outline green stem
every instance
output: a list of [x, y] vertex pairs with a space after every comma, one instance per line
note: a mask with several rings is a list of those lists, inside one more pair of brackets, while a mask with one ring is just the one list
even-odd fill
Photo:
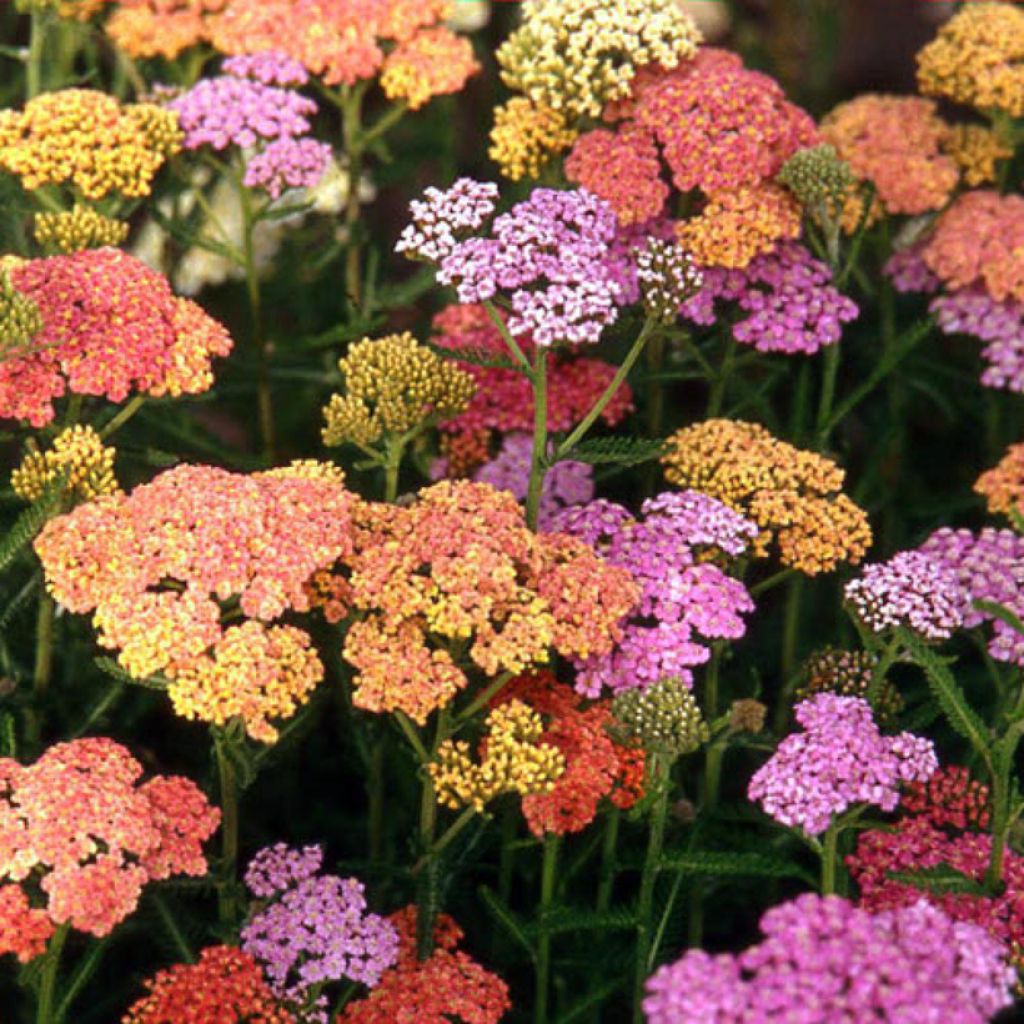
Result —
[[726, 342], [722, 365], [714, 378], [709, 396], [706, 418], [713, 418], [719, 415], [723, 404], [735, 357], [736, 343], [730, 329]]
[[55, 602], [44, 587], [39, 593], [36, 626], [35, 658], [33, 677], [34, 705], [28, 718], [29, 745], [31, 749], [37, 749], [41, 741], [45, 716], [44, 705], [51, 684], [54, 653]]
[[36, 1024], [58, 1024], [59, 1019], [54, 1010], [57, 980], [59, 973], [62, 950], [70, 930], [70, 924], [66, 922], [58, 926], [51, 939], [46, 954], [46, 962], [41, 976], [37, 1006]]
[[620, 808], [612, 806], [606, 817], [602, 845], [600, 871], [596, 902], [596, 909], [599, 913], [607, 911], [611, 904], [616, 872], [616, 856], [621, 817]]
[[513, 672], [507, 671], [500, 674], [486, 687], [476, 697], [454, 720], [455, 727], [458, 728], [468, 721], [495, 696], [513, 677]]
[[214, 744], [218, 775], [218, 786], [221, 815], [222, 862], [218, 890], [218, 910], [221, 924], [231, 926], [235, 925], [235, 888], [238, 852], [239, 824], [238, 783], [236, 772], [227, 749], [228, 740], [218, 733], [214, 734]]
[[823, 451], [829, 440], [831, 415], [834, 403], [840, 358], [840, 342], [835, 342], [825, 348], [822, 387], [816, 421], [816, 448]]
[[108, 946], [111, 936], [107, 936], [102, 939], [92, 943], [88, 952], [82, 961], [77, 965], [69, 984], [58, 1005], [53, 1019], [58, 1022], [65, 1020], [73, 1003], [95, 972]]
[[461, 812], [459, 816], [445, 831], [441, 836], [413, 867], [413, 873], [417, 873], [426, 868], [429, 861], [438, 857], [475, 817], [476, 812], [474, 808], [468, 807]]
[[707, 810], [717, 805], [720, 789], [721, 771], [726, 745], [723, 740], [717, 740], [708, 745], [705, 763], [704, 794], [704, 803], [703, 810]]
[[[663, 369], [665, 349], [665, 337], [659, 333], [652, 338], [646, 352], [647, 384], [647, 429], [649, 438], [657, 438], [662, 436], [666, 393], [666, 388], [659, 378]], [[644, 468], [644, 490], [648, 495], [655, 492], [660, 474], [660, 468], [657, 463], [652, 462]]]
[[554, 899], [560, 836], [555, 833], [546, 833], [544, 839], [538, 930], [538, 942], [535, 966], [535, 991], [534, 1024], [547, 1024], [550, 971], [551, 938], [548, 928], [548, 919]]
[[394, 712], [395, 719], [414, 751], [421, 764], [427, 764], [432, 757], [420, 738], [415, 726], [404, 712], [399, 709]]
[[382, 733], [372, 746], [369, 773], [367, 781], [368, 799], [368, 856], [373, 865], [379, 864], [383, 859], [385, 807], [385, 767], [387, 763], [385, 738]]
[[384, 502], [390, 504], [395, 503], [398, 495], [399, 475], [404, 446], [399, 445], [389, 446], [386, 461], [384, 465], [385, 475], [385, 485]]
[[873, 708], [876, 704], [887, 676], [888, 671], [897, 660], [900, 654], [900, 643], [898, 637], [894, 636], [888, 643], [873, 670], [865, 695], [868, 702]]
[[343, 141], [348, 165], [349, 188], [344, 215], [344, 221], [347, 233], [345, 275], [346, 294], [357, 313], [362, 310], [362, 273], [360, 248], [356, 243], [356, 230], [360, 213], [359, 183], [362, 177], [365, 137], [362, 127], [362, 106], [366, 85], [362, 83], [345, 88], [341, 105]]
[[547, 349], [543, 346], [537, 346], [532, 376], [534, 397], [534, 427], [529, 480], [526, 504], [526, 525], [532, 530], [536, 530], [546, 468], [547, 448]]
[[838, 857], [838, 842], [841, 831], [841, 826], [837, 820], [833, 819], [825, 834], [822, 846], [821, 859], [821, 895], [831, 895], [836, 893], [836, 877]]
[[573, 430], [557, 449], [553, 461], [559, 461], [565, 458], [591, 428], [624, 381], [641, 353], [657, 322], [649, 319], [644, 324], [632, 346], [607, 388], [586, 416]]
[[790, 581], [784, 615], [780, 669], [782, 689], [776, 711], [775, 728], [778, 733], [782, 730], [789, 715], [791, 699], [797, 682], [795, 672], [799, 642], [800, 617], [805, 577], [798, 574]]
[[656, 755], [651, 755], [649, 779], [658, 792], [651, 810], [646, 853], [642, 869], [638, 902], [637, 933], [633, 1001], [633, 1024], [643, 1024], [644, 1018], [642, 1006], [645, 984], [651, 968], [651, 952], [652, 946], [651, 921], [655, 888], [659, 872], [667, 814], [669, 788], [666, 770]]
[[509, 330], [507, 325], [493, 301], [486, 301], [483, 306], [492, 322], [498, 330], [514, 359], [520, 366], [520, 371], [529, 376], [533, 371], [530, 363], [522, 349]]
[[30, 30], [29, 49], [26, 68], [26, 99], [31, 100], [42, 92], [42, 71], [44, 64], [44, 57], [46, 38], [53, 12], [48, 9], [33, 9], [30, 18]]
[[[417, 896], [417, 950], [420, 961], [426, 960], [434, 951], [434, 927], [439, 907], [438, 889], [440, 884], [441, 862], [439, 857], [430, 855], [434, 849], [437, 818], [437, 798], [432, 781], [424, 766], [421, 770], [421, 796], [418, 840], [421, 854], [426, 856], [425, 862], [418, 873]], [[447, 709], [442, 709], [438, 716], [432, 748], [425, 760], [433, 760], [440, 746], [450, 734], [450, 721]]]
[[123, 406], [113, 418], [109, 420], [99, 433], [101, 440], [106, 440], [128, 422], [142, 407], [146, 400], [146, 395], [135, 395], [128, 403]]

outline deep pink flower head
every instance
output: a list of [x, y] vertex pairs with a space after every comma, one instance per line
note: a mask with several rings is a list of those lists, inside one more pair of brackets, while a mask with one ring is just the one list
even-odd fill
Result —
[[840, 340], [843, 325], [859, 316], [857, 306], [833, 286], [828, 266], [815, 259], [800, 243], [782, 243], [770, 254], [758, 256], [744, 269], [703, 268], [704, 286], [682, 306], [681, 316], [698, 324], [711, 325], [721, 318], [721, 303], [732, 302], [750, 315], [735, 322], [732, 331], [736, 340], [764, 352], [812, 354]]
[[760, 920], [764, 939], [741, 954], [710, 955], [701, 950], [691, 950], [675, 963], [661, 968], [648, 980], [644, 1009], [649, 1024], [761, 1024], [787, 1021], [796, 1024], [831, 1024], [876, 1021], [910, 1024], [984, 1024], [1012, 1001], [1010, 991], [1017, 974], [1005, 961], [1005, 947], [974, 924], [954, 922], [939, 909], [924, 903], [874, 914], [838, 897], [807, 894], [768, 910]]
[[249, 188], [261, 188], [276, 200], [287, 189], [309, 188], [317, 184], [330, 163], [332, 157], [331, 146], [310, 138], [299, 139], [283, 138], [272, 142], [248, 161], [243, 181]]
[[889, 812], [898, 805], [901, 784], [928, 779], [938, 764], [932, 741], [904, 732], [892, 737], [882, 735], [873, 719], [870, 705], [863, 699], [822, 692], [796, 705], [795, 718], [804, 729], [783, 739], [770, 759], [752, 776], [747, 795], [777, 821], [791, 827], [798, 827], [814, 837], [826, 831], [832, 819], [856, 804], [869, 803]]
[[53, 401], [68, 392], [104, 397], [118, 403], [134, 392], [158, 396], [205, 392], [212, 384], [211, 357], [228, 355], [233, 344], [226, 330], [193, 302], [175, 296], [165, 278], [125, 252], [108, 247], [23, 262], [10, 270], [13, 286], [39, 306], [44, 326], [26, 353], [0, 362], [0, 418], [25, 419], [38, 428], [50, 422], [55, 416]]
[[664, 493], [643, 503], [639, 520], [622, 507], [604, 500], [565, 510], [554, 517], [550, 529], [579, 537], [594, 547], [607, 562], [628, 569], [642, 589], [636, 613], [627, 621], [620, 644], [610, 653], [577, 662], [576, 690], [595, 698], [606, 687], [615, 691], [648, 686], [670, 675], [692, 683], [692, 669], [710, 657], [706, 639], [737, 639], [745, 634], [744, 616], [755, 608], [747, 589], [713, 562], [698, 560], [704, 551], [736, 557], [758, 531], [754, 523], [711, 497], [693, 491]]
[[900, 626], [906, 626], [928, 639], [935, 640], [948, 638], [963, 622], [961, 609], [964, 602], [962, 587], [955, 573], [948, 565], [919, 551], [903, 551], [886, 562], [866, 565], [860, 576], [846, 585], [845, 596], [867, 627], [878, 633]]

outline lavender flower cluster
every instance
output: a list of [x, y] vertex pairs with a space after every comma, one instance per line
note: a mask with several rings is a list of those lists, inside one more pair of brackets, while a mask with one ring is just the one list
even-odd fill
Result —
[[928, 779], [939, 764], [931, 741], [904, 731], [893, 737], [883, 736], [873, 718], [870, 705], [862, 698], [820, 693], [796, 705], [795, 718], [804, 729], [783, 739], [770, 759], [753, 775], [748, 787], [748, 798], [761, 804], [766, 813], [784, 825], [801, 828], [812, 837], [826, 832], [833, 818], [856, 804], [867, 803], [888, 811], [898, 806], [900, 784]]
[[647, 687], [670, 675], [692, 686], [692, 668], [707, 661], [711, 654], [705, 640], [741, 638], [746, 630], [743, 616], [753, 611], [755, 605], [744, 585], [711, 561], [698, 561], [704, 548], [731, 556], [740, 555], [757, 532], [756, 525], [715, 499], [693, 491], [665, 493], [643, 503], [640, 520], [634, 519], [624, 507], [602, 499], [556, 515], [551, 528], [579, 537], [594, 546], [609, 563], [629, 569], [642, 590], [635, 614], [625, 625], [621, 642], [611, 654], [594, 656], [577, 664], [576, 690], [594, 698], [606, 687], [614, 692]]
[[192, 88], [169, 103], [169, 107], [177, 112], [183, 132], [185, 149], [198, 149], [206, 145], [220, 151], [233, 146], [245, 151], [246, 163], [243, 181], [247, 187], [263, 189], [276, 199], [288, 188], [312, 187], [319, 181], [331, 160], [331, 147], [306, 136], [312, 127], [309, 119], [317, 110], [315, 102], [284, 85], [303, 85], [307, 79], [305, 70], [293, 60], [283, 55], [270, 52], [247, 57], [233, 57], [224, 62], [222, 75], [199, 80]]
[[241, 932], [242, 948], [260, 962], [276, 997], [303, 1011], [302, 1019], [309, 1024], [326, 1024], [328, 1017], [324, 1000], [310, 996], [324, 983], [346, 980], [374, 987], [385, 970], [397, 962], [399, 942], [397, 929], [383, 917], [368, 912], [363, 887], [359, 880], [319, 874], [323, 854], [319, 847], [292, 849], [281, 843], [258, 852], [247, 869], [245, 882], [252, 895], [268, 902], [254, 913]]
[[932, 1024], [939, 1021], [960, 1024], [983, 1024], [1012, 1001], [1010, 991], [1017, 977], [1006, 963], [1004, 946], [977, 924], [952, 921], [943, 911], [922, 900], [914, 905], [874, 914], [838, 897], [807, 894], [768, 910], [760, 920], [764, 940], [738, 955], [712, 955], [699, 949], [689, 951], [676, 963], [662, 967], [648, 981], [644, 1010], [649, 1024], [760, 1024], [771, 1020], [796, 1024], [833, 1024], [837, 1022], [898, 1021], [902, 1024]]
[[716, 303], [733, 302], [751, 315], [736, 323], [732, 330], [735, 339], [762, 352], [798, 353], [811, 354], [840, 340], [843, 324], [855, 319], [859, 312], [856, 305], [833, 286], [830, 269], [797, 243], [782, 243], [770, 254], [758, 256], [743, 270], [704, 268], [704, 286], [682, 306], [681, 316], [705, 327], [717, 321]]

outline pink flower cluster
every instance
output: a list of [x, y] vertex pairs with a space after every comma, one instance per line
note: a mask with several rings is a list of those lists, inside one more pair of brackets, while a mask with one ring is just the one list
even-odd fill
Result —
[[903, 1024], [984, 1024], [1012, 1001], [1010, 991], [1017, 975], [1006, 963], [1004, 946], [973, 924], [954, 922], [938, 909], [924, 902], [875, 914], [839, 897], [805, 894], [768, 910], [761, 919], [762, 941], [737, 955], [690, 950], [676, 963], [662, 967], [648, 981], [644, 1009], [649, 1024], [761, 1024], [771, 1021], [816, 1024], [888, 1021]]
[[517, 337], [529, 334], [536, 345], [549, 346], [562, 342], [573, 344], [598, 341], [604, 328], [616, 320], [618, 287], [606, 264], [616, 227], [615, 215], [607, 204], [585, 191], [564, 191], [536, 188], [528, 198], [493, 220], [490, 236], [459, 237], [479, 229], [493, 208], [494, 192], [485, 185], [461, 178], [447, 193], [432, 192], [426, 203], [412, 206], [413, 222], [403, 233], [396, 249], [409, 255], [438, 263], [438, 281], [455, 287], [461, 303], [480, 303], [505, 292], [513, 309], [507, 327]]
[[692, 668], [707, 661], [711, 652], [703, 640], [736, 639], [745, 635], [744, 615], [753, 611], [754, 603], [745, 587], [712, 562], [699, 560], [703, 551], [739, 556], [757, 532], [755, 524], [716, 500], [693, 491], [665, 493], [643, 503], [640, 519], [634, 519], [626, 509], [604, 499], [564, 511], [553, 518], [552, 529], [578, 537], [597, 549], [606, 562], [628, 569], [642, 590], [636, 612], [625, 625], [622, 639], [614, 651], [577, 662], [576, 690], [588, 696], [598, 697], [605, 686], [615, 692], [646, 687], [670, 675], [692, 683]]
[[287, 188], [310, 187], [318, 182], [331, 158], [331, 147], [306, 136], [311, 127], [309, 119], [317, 110], [315, 102], [282, 85], [302, 85], [308, 77], [300, 64], [281, 54], [265, 53], [251, 56], [237, 56], [224, 62], [224, 75], [202, 80], [168, 105], [177, 112], [184, 136], [185, 149], [199, 149], [206, 145], [221, 151], [235, 145], [248, 153], [244, 181], [251, 188], [262, 188], [275, 199]]
[[[77, 929], [99, 937], [108, 933], [135, 909], [144, 884], [180, 874], [202, 876], [207, 867], [201, 844], [216, 830], [221, 816], [189, 778], [159, 775], [139, 786], [142, 767], [123, 746], [108, 738], [87, 738], [50, 746], [34, 764], [25, 767], [10, 757], [0, 761], [0, 954], [13, 952], [24, 962], [41, 953], [54, 925], [67, 922]], [[27, 897], [37, 886], [45, 901], [44, 909], [31, 909]]]
[[843, 325], [859, 316], [857, 305], [833, 286], [829, 269], [797, 242], [780, 243], [771, 254], [756, 256], [745, 269], [704, 268], [704, 286], [682, 306], [681, 315], [697, 324], [710, 326], [722, 317], [716, 303], [732, 302], [751, 315], [736, 322], [732, 329], [735, 340], [764, 352], [798, 353], [811, 354], [840, 340]]
[[204, 392], [212, 385], [211, 357], [228, 355], [233, 344], [225, 328], [192, 302], [175, 296], [165, 278], [128, 254], [110, 247], [24, 262], [11, 269], [11, 280], [17, 290], [37, 305], [44, 323], [27, 352], [0, 362], [0, 417], [27, 420], [35, 427], [43, 427], [55, 417], [54, 400], [69, 392], [103, 397], [121, 403], [133, 391], [157, 396]]
[[886, 562], [867, 565], [859, 577], [846, 585], [845, 596], [866, 626], [877, 633], [905, 625], [929, 640], [947, 639], [963, 622], [962, 612], [963, 596], [960, 581], [950, 567], [920, 551], [903, 551]]
[[889, 812], [899, 804], [900, 784], [926, 780], [936, 769], [938, 764], [932, 741], [904, 732], [892, 737], [882, 736], [872, 716], [870, 705], [861, 698], [820, 693], [796, 705], [795, 718], [804, 730], [785, 737], [769, 760], [753, 775], [748, 787], [748, 798], [760, 804], [770, 816], [784, 825], [801, 828], [813, 837], [826, 831], [834, 816], [841, 814], [853, 805], [866, 802]]

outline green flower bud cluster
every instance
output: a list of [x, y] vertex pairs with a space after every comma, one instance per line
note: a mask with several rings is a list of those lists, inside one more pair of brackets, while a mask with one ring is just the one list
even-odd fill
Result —
[[648, 751], [673, 759], [696, 750], [709, 739], [709, 730], [691, 690], [677, 677], [668, 677], [645, 689], [631, 689], [617, 695], [613, 702], [613, 714], [618, 726], [617, 730], [623, 740], [640, 744]]

